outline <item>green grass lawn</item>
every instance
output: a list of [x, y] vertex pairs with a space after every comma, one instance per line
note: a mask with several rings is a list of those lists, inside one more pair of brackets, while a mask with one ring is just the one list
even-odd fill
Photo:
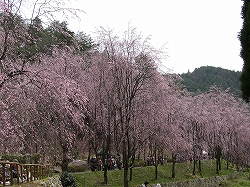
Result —
[[[132, 181], [129, 181], [129, 186], [140, 186], [144, 181], [148, 181], [151, 184], [161, 183], [162, 184], [166, 183], [179, 181], [190, 180], [197, 178], [201, 178], [201, 177], [198, 171], [194, 177], [192, 174], [192, 164], [190, 170], [186, 173], [187, 168], [187, 164], [183, 163], [176, 164], [176, 176], [173, 180], [171, 177], [172, 162], [162, 166], [160, 164], [158, 167], [158, 178], [159, 179], [155, 180], [155, 166], [143, 167], [139, 167], [133, 168], [133, 177]], [[102, 183], [104, 179], [102, 170], [97, 172], [89, 172], [77, 173], [73, 174], [77, 181], [79, 187], [98, 187], [103, 186]], [[115, 170], [113, 171], [108, 171], [108, 183], [107, 187], [123, 187], [123, 170]], [[217, 176], [216, 174], [215, 165], [214, 161], [207, 160], [202, 162], [202, 173], [203, 177], [208, 177]], [[226, 169], [225, 163], [222, 163], [222, 169], [218, 175], [226, 175], [231, 174], [236, 172], [233, 168]]]
[[240, 175], [240, 177], [233, 179], [227, 180], [222, 182], [221, 185], [223, 187], [250, 187], [250, 181], [248, 177], [249, 177], [249, 172], [243, 172], [239, 173]]

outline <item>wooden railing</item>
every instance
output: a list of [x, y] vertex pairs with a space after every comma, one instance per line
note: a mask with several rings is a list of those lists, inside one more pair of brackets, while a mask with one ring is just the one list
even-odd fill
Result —
[[34, 180], [38, 180], [49, 176], [49, 172], [50, 168], [49, 165], [35, 164], [22, 164], [15, 162], [6, 162], [0, 161], [0, 179], [2, 186], [6, 186], [8, 182], [8, 185], [13, 185], [14, 183], [18, 184], [26, 182], [29, 182]]

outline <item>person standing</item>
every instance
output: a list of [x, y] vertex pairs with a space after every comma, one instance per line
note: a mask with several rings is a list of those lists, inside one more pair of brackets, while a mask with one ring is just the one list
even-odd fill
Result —
[[102, 166], [103, 164], [101, 158], [98, 158], [98, 171], [102, 171]]

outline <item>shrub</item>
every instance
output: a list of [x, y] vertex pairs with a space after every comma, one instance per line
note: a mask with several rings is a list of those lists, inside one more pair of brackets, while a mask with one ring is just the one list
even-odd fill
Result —
[[39, 153], [35, 153], [31, 155], [30, 154], [20, 155], [16, 155], [6, 154], [1, 156], [2, 158], [2, 160], [7, 160], [11, 162], [13, 162], [17, 161], [21, 164], [34, 163], [38, 163], [38, 162], [42, 156], [42, 155], [39, 154]]
[[60, 177], [60, 180], [63, 187], [77, 187], [77, 184], [75, 178], [69, 173], [65, 171], [63, 172], [62, 173]]
[[68, 168], [68, 172], [83, 172], [88, 170], [88, 165], [69, 165]]
[[38, 153], [35, 153], [31, 155], [32, 162], [36, 164], [38, 163], [42, 156], [42, 155]]

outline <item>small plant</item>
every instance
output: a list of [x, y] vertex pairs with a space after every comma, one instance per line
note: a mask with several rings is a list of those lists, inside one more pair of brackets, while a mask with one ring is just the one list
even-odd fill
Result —
[[36, 164], [38, 164], [40, 159], [42, 156], [41, 154], [37, 153], [33, 153], [31, 156], [32, 162]]
[[63, 187], [77, 187], [76, 181], [74, 177], [69, 173], [66, 171], [62, 172], [62, 173], [60, 177], [60, 180]]

